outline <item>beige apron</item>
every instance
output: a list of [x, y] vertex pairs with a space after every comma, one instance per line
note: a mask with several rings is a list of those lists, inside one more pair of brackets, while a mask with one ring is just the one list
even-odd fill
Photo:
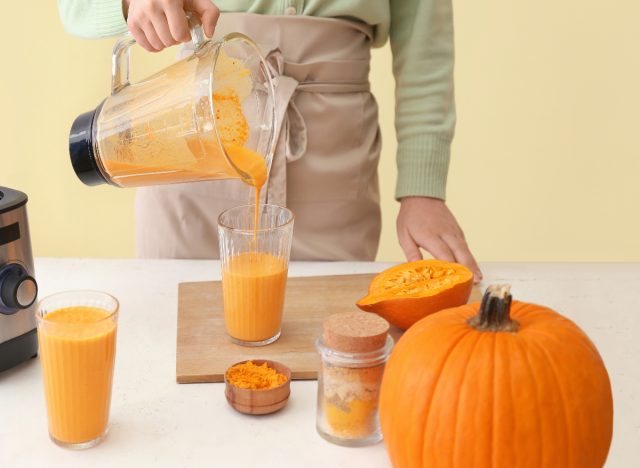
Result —
[[[238, 31], [250, 36], [262, 47], [275, 78], [277, 115], [277, 144], [264, 201], [287, 207], [295, 214], [294, 235], [291, 257], [296, 260], [374, 260], [380, 236], [380, 215], [377, 170], [381, 144], [376, 102], [369, 90], [368, 80], [372, 27], [351, 21], [303, 16], [270, 16], [241, 13], [224, 13], [218, 22], [216, 36]], [[146, 258], [218, 258], [217, 218], [222, 210], [252, 201], [253, 190], [237, 179], [139, 188], [136, 197], [136, 247], [138, 256]]]

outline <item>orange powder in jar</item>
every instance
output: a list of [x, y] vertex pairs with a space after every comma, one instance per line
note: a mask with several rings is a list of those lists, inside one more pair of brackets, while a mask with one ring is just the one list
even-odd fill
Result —
[[377, 427], [377, 411], [380, 385], [384, 369], [384, 365], [367, 368], [346, 368], [329, 365], [323, 365], [324, 391], [323, 397], [325, 418], [327, 427], [332, 435], [346, 439], [357, 439], [364, 438], [375, 432]]
[[365, 445], [382, 440], [378, 417], [378, 403], [380, 387], [386, 361], [393, 345], [393, 341], [388, 335], [389, 323], [376, 315], [357, 311], [336, 313], [326, 318], [323, 324], [324, 333], [315, 343], [322, 359], [322, 363], [318, 378], [318, 409], [316, 426], [320, 435], [331, 442], [348, 446]]

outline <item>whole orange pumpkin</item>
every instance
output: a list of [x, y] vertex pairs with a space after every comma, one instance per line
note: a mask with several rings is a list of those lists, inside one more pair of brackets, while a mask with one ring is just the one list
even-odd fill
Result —
[[409, 329], [396, 345], [384, 372], [379, 407], [382, 433], [394, 467], [467, 468], [472, 467], [601, 468], [606, 460], [612, 436], [613, 406], [610, 382], [602, 359], [591, 341], [574, 323], [548, 308], [510, 300], [509, 286], [491, 286], [481, 302], [448, 309], [424, 318]]

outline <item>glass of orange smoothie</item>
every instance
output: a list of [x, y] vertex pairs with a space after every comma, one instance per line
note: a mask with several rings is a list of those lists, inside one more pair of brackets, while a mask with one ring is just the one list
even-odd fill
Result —
[[105, 293], [94, 291], [68, 291], [48, 296], [39, 302], [36, 312], [38, 331], [39, 348], [48, 417], [49, 434], [52, 440], [59, 445], [76, 449], [90, 448], [100, 442], [106, 434], [109, 416], [116, 341], [117, 320], [119, 305], [115, 298]]
[[281, 331], [283, 308], [293, 229], [294, 216], [290, 210], [273, 205], [246, 205], [229, 209], [220, 215], [218, 222], [220, 248], [225, 325], [227, 333], [235, 343], [247, 346], [262, 346], [273, 342], [279, 338]]

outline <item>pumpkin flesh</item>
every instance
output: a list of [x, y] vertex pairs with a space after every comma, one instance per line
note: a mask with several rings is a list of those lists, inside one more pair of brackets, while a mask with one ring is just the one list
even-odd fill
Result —
[[471, 293], [473, 276], [472, 272], [460, 264], [436, 260], [421, 260], [395, 266], [384, 271], [374, 277], [370, 285], [368, 294], [357, 302], [357, 306], [364, 311], [376, 313], [397, 327], [407, 329], [416, 322], [426, 316], [444, 309], [461, 305], [466, 303]]

